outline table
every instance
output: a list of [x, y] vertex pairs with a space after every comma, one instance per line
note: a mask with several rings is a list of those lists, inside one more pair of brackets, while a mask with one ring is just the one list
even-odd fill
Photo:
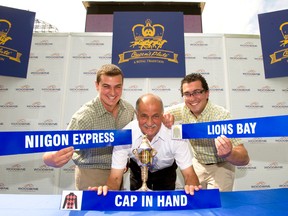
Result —
[[153, 214], [153, 216], [158, 215], [166, 216], [173, 215], [203, 215], [208, 216], [212, 215], [231, 216], [242, 216], [249, 215], [256, 216], [271, 215], [275, 216], [282, 215], [288, 215], [288, 188], [282, 188], [278, 189], [258, 190], [248, 191], [226, 192], [220, 192], [222, 207], [220, 208], [201, 209], [193, 210], [167, 211], [124, 212], [92, 211], [72, 211], [60, 210], [61, 195], [44, 195], [10, 194], [0, 194], [0, 215], [19, 216], [19, 215], [24, 216], [48, 216], [52, 215], [63, 216], [79, 216], [86, 215], [84, 216], [97, 215], [109, 215], [113, 216], [124, 215], [149, 215]]

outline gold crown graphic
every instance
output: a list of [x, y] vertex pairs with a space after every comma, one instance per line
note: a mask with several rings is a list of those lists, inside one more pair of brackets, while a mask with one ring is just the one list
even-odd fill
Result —
[[164, 26], [160, 24], [156, 24], [152, 25], [152, 21], [149, 19], [148, 18], [145, 22], [146, 25], [141, 24], [137, 24], [133, 26], [132, 30], [135, 41], [152, 40], [162, 40], [164, 33]]
[[12, 40], [12, 38], [7, 36], [9, 32], [11, 27], [11, 23], [9, 21], [2, 19], [0, 19], [0, 45], [4, 45], [8, 40]]
[[279, 28], [282, 34], [284, 40], [280, 41], [281, 42], [283, 43], [279, 46], [286, 46], [288, 43], [288, 22], [284, 22], [286, 23], [282, 23]]

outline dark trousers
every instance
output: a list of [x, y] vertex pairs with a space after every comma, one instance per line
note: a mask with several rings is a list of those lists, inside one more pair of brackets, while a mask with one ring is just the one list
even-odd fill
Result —
[[[174, 161], [173, 165], [169, 167], [163, 169], [152, 173], [148, 170], [148, 180], [146, 183], [149, 189], [154, 190], [175, 190], [176, 176], [177, 163]], [[141, 173], [141, 169], [138, 165], [134, 160], [130, 159], [129, 167], [130, 169], [130, 190], [135, 191], [133, 190], [138, 190], [142, 185]]]

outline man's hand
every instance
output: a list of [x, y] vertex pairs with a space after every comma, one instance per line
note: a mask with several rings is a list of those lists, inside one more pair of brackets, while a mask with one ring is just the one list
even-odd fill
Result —
[[165, 113], [164, 115], [163, 113], [163, 121], [162, 121], [165, 126], [170, 129], [174, 123], [175, 119], [174, 120], [174, 115], [173, 115], [169, 113]]
[[72, 146], [60, 150], [56, 152], [46, 152], [43, 156], [42, 158], [45, 164], [52, 167], [58, 168], [63, 166], [67, 163], [69, 162], [73, 155], [74, 151], [74, 147]]
[[218, 156], [222, 158], [226, 158], [227, 157], [231, 154], [233, 147], [231, 142], [226, 136], [222, 135], [220, 136], [218, 136], [215, 140], [215, 144], [217, 151]]
[[103, 193], [103, 196], [106, 196], [108, 192], [108, 186], [104, 185], [105, 186], [101, 186], [97, 187], [98, 186], [92, 187], [88, 187], [88, 190], [93, 191], [97, 191], [97, 195], [102, 195]]
[[194, 195], [194, 191], [198, 191], [203, 188], [202, 187], [201, 185], [197, 186], [189, 185], [185, 185], [184, 189], [186, 194]]

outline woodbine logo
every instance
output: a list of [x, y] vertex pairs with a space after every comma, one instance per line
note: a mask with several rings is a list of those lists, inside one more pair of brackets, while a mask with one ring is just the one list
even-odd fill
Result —
[[4, 183], [0, 183], [0, 191], [9, 191], [9, 187], [7, 185], [6, 187]]
[[20, 127], [26, 127], [31, 125], [31, 124], [29, 121], [28, 123], [26, 119], [20, 119], [15, 122], [11, 122], [12, 127], [13, 126]]
[[250, 162], [248, 165], [244, 166], [236, 166], [237, 170], [242, 171], [254, 171], [258, 168], [255, 166], [253, 166]]
[[0, 85], [0, 92], [5, 92], [9, 90], [8, 87], [3, 86], [5, 85]]
[[207, 47], [208, 45], [208, 43], [203, 42], [205, 41], [199, 40], [197, 41], [193, 42], [195, 43], [190, 43], [190, 46], [197, 47]]
[[124, 88], [123, 90], [128, 92], [132, 92], [139, 91], [140, 92], [141, 91], [142, 93], [143, 89], [139, 87], [137, 86], [139, 85], [134, 84], [136, 85], [131, 85], [127, 88]]
[[254, 138], [252, 139], [248, 139], [248, 143], [267, 143], [267, 140], [263, 138]]
[[30, 52], [29, 59], [30, 60], [38, 59], [38, 56], [33, 53]]
[[92, 69], [87, 71], [83, 71], [83, 75], [87, 75], [87, 76], [91, 75], [96, 76], [97, 70], [98, 69], [93, 69], [95, 68]]
[[159, 92], [157, 91], [165, 92], [170, 91], [172, 90], [164, 85], [158, 85], [160, 86], [156, 86], [156, 88], [152, 88], [152, 91], [156, 91]]
[[250, 41], [248, 41], [243, 44], [240, 44], [240, 47], [249, 48], [256, 48], [259, 46]]
[[57, 92], [61, 91], [61, 88], [57, 87], [57, 86], [53, 84], [51, 85], [50, 85], [41, 89], [42, 91], [47, 92]]
[[273, 170], [278, 169], [276, 170], [280, 169], [283, 169], [283, 167], [281, 164], [280, 166], [278, 162], [273, 162], [271, 163], [266, 166], [264, 166], [264, 169]]
[[275, 91], [275, 89], [274, 89], [269, 86], [264, 86], [261, 88], [256, 90], [259, 92], [268, 93], [274, 93]]
[[261, 73], [256, 71], [257, 70], [251, 69], [246, 72], [243, 72], [242, 75], [252, 77], [257, 77], [261, 75]]
[[245, 104], [245, 108], [252, 109], [260, 109], [264, 108], [264, 106], [260, 104], [258, 103], [260, 102], [251, 102], [250, 104], [246, 105]]
[[213, 53], [211, 54], [207, 55], [209, 56], [204, 56], [203, 59], [208, 60], [219, 60], [223, 59], [219, 56], [216, 56], [218, 55]]
[[18, 108], [18, 105], [16, 104], [13, 103], [15, 102], [9, 101], [8, 102], [4, 103], [6, 104], [0, 105], [0, 108], [7, 109], [13, 109]]
[[260, 181], [258, 182], [254, 185], [251, 185], [251, 188], [256, 189], [264, 189], [271, 188], [271, 186], [265, 182], [264, 181]]
[[247, 60], [247, 57], [245, 57], [241, 54], [237, 54], [235, 55], [230, 57], [229, 59], [232, 60]]
[[97, 57], [102, 60], [111, 60], [112, 56], [112, 54], [110, 53], [108, 53], [102, 56]]
[[288, 188], [288, 180], [286, 181], [282, 184], [279, 185], [279, 188]]
[[26, 107], [29, 109], [42, 109], [46, 108], [46, 105], [43, 105], [41, 102], [37, 101], [35, 102], [31, 103], [33, 104], [28, 104]]
[[22, 85], [24, 86], [17, 87], [15, 90], [18, 92], [34, 92], [35, 89], [29, 85]]
[[53, 119], [47, 119], [42, 122], [39, 122], [38, 125], [42, 127], [53, 127], [58, 126], [58, 123], [53, 121]]
[[64, 59], [64, 56], [59, 53], [53, 53], [47, 56], [45, 56], [45, 58], [53, 60], [62, 59]]
[[288, 137], [282, 137], [274, 140], [277, 142], [280, 143], [287, 143], [288, 145]]
[[50, 73], [51, 72], [47, 71], [43, 68], [40, 68], [34, 71], [31, 71], [30, 74], [33, 75], [49, 75]]
[[22, 165], [20, 164], [16, 164], [11, 167], [7, 167], [6, 170], [10, 172], [22, 172], [26, 171], [26, 168], [22, 167]]
[[80, 93], [89, 91], [89, 88], [88, 88], [83, 85], [78, 85], [74, 87], [71, 87], [69, 90], [72, 92], [79, 92]]
[[235, 88], [232, 88], [232, 91], [237, 92], [250, 92], [251, 89], [250, 88], [246, 88], [246, 87], [242, 85]]
[[76, 56], [72, 56], [73, 59], [78, 59], [82, 60], [91, 59], [91, 56], [86, 53], [81, 53]]
[[206, 75], [210, 75], [210, 72], [205, 70], [206, 69], [198, 69], [193, 73], [198, 73], [204, 76]]
[[287, 106], [286, 102], [282, 101], [284, 102], [279, 102], [273, 105], [272, 104], [272, 108], [277, 109], [287, 109], [288, 108], [288, 104]]
[[225, 89], [217, 85], [211, 85], [213, 86], [209, 87], [209, 91], [214, 93], [217, 92], [223, 92], [224, 90]]
[[21, 187], [18, 187], [18, 191], [25, 192], [35, 192], [39, 190], [39, 188], [34, 186], [34, 185], [30, 183], [31, 184], [27, 184]]
[[54, 168], [48, 166], [44, 164], [44, 165], [39, 166], [41, 167], [35, 168], [34, 167], [34, 172], [42, 173], [46, 173], [49, 172], [49, 173], [55, 170], [54, 169]]
[[197, 58], [190, 53], [185, 53], [185, 59], [195, 59]]
[[92, 41], [85, 43], [85, 45], [90, 46], [104, 46], [105, 44], [105, 43], [98, 40], [92, 40]]
[[35, 44], [33, 45], [40, 46], [51, 46], [54, 44], [51, 42], [48, 41], [50, 40], [42, 40], [38, 42], [33, 43]]

